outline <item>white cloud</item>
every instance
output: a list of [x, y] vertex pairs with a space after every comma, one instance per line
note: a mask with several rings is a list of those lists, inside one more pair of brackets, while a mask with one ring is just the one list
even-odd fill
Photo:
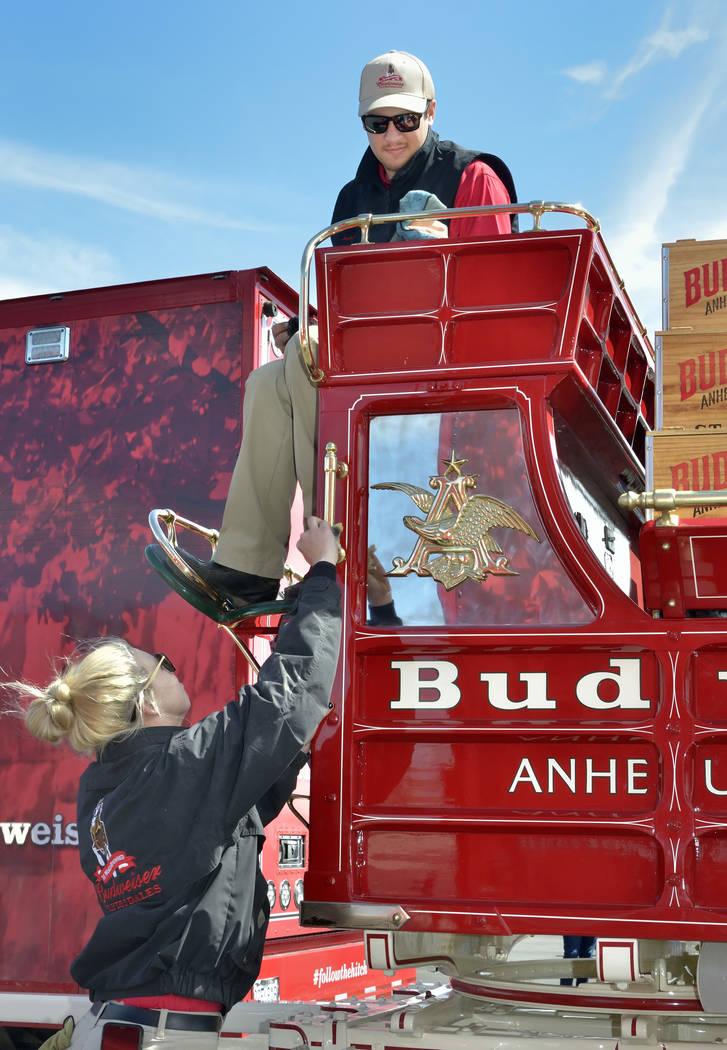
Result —
[[709, 38], [709, 33], [695, 25], [679, 30], [670, 29], [671, 10], [667, 9], [661, 26], [654, 32], [643, 38], [637, 45], [633, 55], [627, 63], [619, 69], [610, 70], [603, 60], [596, 60], [564, 70], [564, 75], [582, 84], [598, 85], [605, 84], [604, 97], [608, 99], [614, 98], [628, 81], [645, 68], [662, 59], [676, 59], [690, 46], [704, 42]]
[[12, 298], [54, 291], [91, 287], [113, 283], [119, 279], [115, 261], [105, 252], [77, 242], [53, 236], [43, 237], [32, 237], [7, 226], [0, 226], [0, 298]]
[[605, 78], [607, 71], [607, 67], [605, 63], [601, 61], [592, 61], [594, 62], [564, 70], [564, 74], [580, 83], [587, 84], [598, 84]]
[[[185, 203], [182, 197], [199, 194], [200, 187], [185, 183], [165, 173], [91, 158], [48, 152], [6, 139], [0, 139], [0, 181], [28, 189], [46, 190], [88, 198], [117, 209], [152, 217], [161, 221], [190, 223], [233, 230], [270, 231], [275, 227], [247, 220], [233, 219], [221, 213]], [[208, 189], [209, 196], [215, 191]]]
[[40, 290], [31, 284], [27, 284], [20, 282], [0, 273], [0, 300], [19, 298], [29, 296], [35, 294]]
[[683, 50], [695, 43], [705, 42], [709, 36], [708, 32], [695, 26], [679, 31], [672, 31], [665, 29], [661, 29], [646, 39], [647, 50], [656, 56], [663, 51], [671, 58], [677, 58]]
[[663, 58], [677, 59], [688, 46], [708, 40], [708, 35], [706, 31], [693, 27], [679, 31], [671, 31], [663, 27], [640, 42], [632, 58], [621, 70], [616, 73], [606, 94], [606, 98], [613, 98], [626, 82], [646, 67]]
[[[623, 189], [617, 222], [608, 238], [609, 247], [617, 267], [649, 333], [661, 329], [661, 244], [673, 239], [674, 220], [670, 210], [674, 211], [680, 204], [672, 205], [675, 187], [692, 159], [694, 143], [704, 117], [721, 91], [724, 76], [721, 70], [707, 76], [690, 94], [687, 114], [679, 119], [672, 118], [669, 133], [653, 144], [645, 144], [642, 152], [645, 162], [638, 168], [632, 185]], [[700, 200], [702, 215], [720, 215], [721, 193], [720, 199], [712, 201]], [[713, 222], [704, 233], [693, 229], [680, 236], [720, 237]]]
[[[600, 86], [603, 98], [612, 99], [625, 84], [653, 62], [677, 58], [688, 48], [710, 39], [710, 48], [704, 55], [704, 72], [699, 82], [684, 82], [681, 91], [677, 80], [673, 94], [680, 96], [676, 102], [665, 100], [652, 122], [652, 136], [641, 141], [638, 158], [630, 173], [624, 171], [625, 183], [616, 189], [618, 208], [610, 217], [602, 215], [607, 244], [619, 272], [650, 337], [662, 327], [661, 245], [683, 236], [704, 239], [726, 236], [721, 181], [713, 175], [709, 188], [704, 179], [696, 196], [694, 188], [695, 173], [700, 169], [701, 150], [721, 148], [721, 140], [708, 141], [710, 124], [715, 124], [715, 108], [723, 100], [727, 66], [727, 32], [722, 28], [710, 34], [695, 24], [680, 30], [670, 29], [671, 9], [667, 9], [659, 29], [640, 40], [630, 60], [619, 70], [607, 74]], [[707, 3], [697, 11], [703, 24], [714, 26], [719, 9]], [[709, 164], [710, 171], [716, 172], [716, 164]]]

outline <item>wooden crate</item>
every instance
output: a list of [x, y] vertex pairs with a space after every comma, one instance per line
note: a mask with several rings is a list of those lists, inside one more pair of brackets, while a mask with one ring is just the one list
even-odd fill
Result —
[[713, 333], [680, 332], [657, 333], [656, 340], [658, 388], [661, 393], [657, 414], [657, 425], [661, 428], [679, 427], [716, 430], [727, 428], [727, 332]]
[[[649, 470], [648, 487], [656, 489], [674, 489], [682, 491], [724, 490], [727, 495], [727, 428], [721, 431], [713, 431], [692, 428], [681, 430], [676, 429], [653, 432], [647, 436], [647, 459], [650, 465]], [[680, 518], [727, 517], [727, 506], [711, 508], [695, 507], [679, 508], [677, 512]]]
[[670, 330], [686, 327], [696, 331], [727, 331], [727, 240], [698, 241], [694, 240], [682, 240], [662, 245], [663, 279], [663, 292], [666, 308], [664, 327]]

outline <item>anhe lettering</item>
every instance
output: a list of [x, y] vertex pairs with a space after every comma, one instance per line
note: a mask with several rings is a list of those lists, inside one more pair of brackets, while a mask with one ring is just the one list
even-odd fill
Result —
[[591, 757], [585, 757], [578, 762], [574, 756], [565, 766], [552, 757], [546, 760], [544, 769], [537, 770], [529, 758], [523, 756], [507, 792], [511, 794], [526, 784], [537, 794], [553, 794], [558, 786], [563, 786], [572, 794], [593, 795], [599, 787], [613, 797], [619, 793], [619, 787], [627, 795], [647, 794], [649, 788], [642, 783], [648, 775], [648, 761], [644, 758], [628, 758], [620, 764], [613, 756], [605, 762], [598, 762]]
[[712, 301], [705, 304], [705, 317], [721, 309], [727, 308], [727, 295], [721, 295], [714, 298]]
[[[711, 391], [707, 394], [702, 394], [701, 408], [702, 410], [727, 401], [727, 385], [716, 390]], [[721, 424], [717, 424], [717, 429], [721, 428]]]
[[[523, 755], [508, 787], [508, 794], [521, 794], [552, 795], [565, 790], [574, 796], [589, 797], [600, 791], [612, 796], [623, 795], [643, 795], [650, 791], [648, 780], [651, 774], [648, 759], [636, 757], [618, 760], [614, 757], [598, 760], [590, 756], [578, 758], [572, 757], [563, 763], [550, 756], [539, 763]], [[727, 796], [727, 778], [716, 785], [712, 759], [705, 759], [703, 765], [704, 784], [708, 793], [717, 796]]]

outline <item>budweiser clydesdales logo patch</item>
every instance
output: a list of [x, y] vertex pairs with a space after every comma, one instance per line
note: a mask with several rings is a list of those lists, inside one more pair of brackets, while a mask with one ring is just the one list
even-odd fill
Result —
[[93, 851], [100, 864], [95, 873], [96, 880], [106, 883], [112, 878], [118, 878], [118, 874], [126, 871], [135, 866], [135, 858], [129, 856], [122, 851], [112, 853], [102, 815], [104, 802], [103, 797], [95, 807], [90, 827], [90, 831]]
[[382, 74], [377, 80], [377, 87], [401, 88], [405, 85], [402, 77], [399, 73], [395, 72], [393, 65], [390, 64], [386, 74]]
[[142, 871], [138, 870], [137, 859], [121, 850], [112, 851], [104, 821], [102, 816], [105, 799], [101, 798], [94, 810], [90, 825], [90, 831], [92, 848], [99, 865], [94, 873], [96, 893], [105, 912], [116, 911], [154, 896], [162, 892], [159, 880], [162, 870], [161, 865], [154, 865]]
[[530, 526], [512, 507], [493, 496], [468, 492], [476, 487], [478, 475], [462, 474], [460, 468], [467, 460], [456, 458], [454, 449], [449, 459], [444, 461], [444, 474], [429, 477], [431, 492], [407, 482], [390, 482], [374, 484], [373, 489], [398, 490], [407, 494], [426, 517], [405, 516], [402, 523], [418, 537], [409, 557], [395, 557], [389, 576], [404, 576], [410, 573], [431, 577], [450, 590], [468, 579], [483, 581], [489, 575], [518, 575], [489, 530], [495, 527], [515, 529], [541, 542]]

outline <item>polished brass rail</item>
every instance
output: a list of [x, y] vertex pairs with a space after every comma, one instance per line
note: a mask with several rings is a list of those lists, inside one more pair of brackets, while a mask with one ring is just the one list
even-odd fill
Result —
[[[587, 227], [595, 232], [600, 230], [600, 222], [579, 205], [541, 201], [533, 201], [525, 203], [445, 209], [408, 213], [398, 212], [384, 215], [364, 214], [332, 224], [319, 232], [307, 244], [301, 260], [300, 272], [299, 333], [301, 356], [312, 385], [320, 385], [327, 378], [315, 359], [312, 351], [309, 331], [310, 325], [310, 273], [315, 249], [329, 237], [355, 227], [361, 229], [361, 243], [368, 243], [369, 231], [372, 225], [390, 224], [415, 219], [452, 219], [484, 215], [510, 214], [531, 215], [533, 222], [532, 231], [541, 231], [542, 216], [548, 213], [563, 213], [573, 215], [583, 220]], [[619, 280], [619, 286], [623, 291], [623, 282]], [[636, 316], [629, 298], [629, 305]]]
[[624, 492], [619, 498], [619, 505], [627, 509], [650, 509], [662, 513], [656, 525], [679, 525], [679, 518], [675, 511], [680, 507], [727, 506], [727, 492], [718, 490], [704, 490], [704, 491], [664, 489], [637, 493], [632, 491]]

